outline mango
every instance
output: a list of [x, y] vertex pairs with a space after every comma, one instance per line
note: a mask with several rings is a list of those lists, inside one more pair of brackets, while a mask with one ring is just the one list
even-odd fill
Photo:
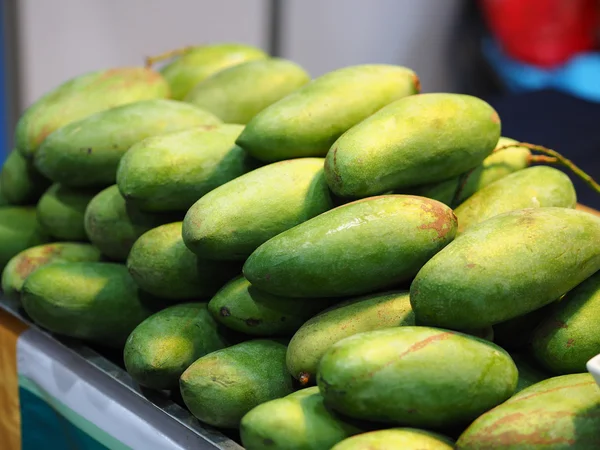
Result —
[[219, 186], [247, 172], [251, 164], [245, 152], [233, 143], [244, 127], [240, 125], [210, 125], [146, 139], [131, 147], [121, 159], [117, 172], [117, 184], [122, 195], [141, 210], [150, 212], [185, 211], [204, 195]]
[[1, 185], [0, 187], [0, 207], [3, 206], [9, 206], [8, 200], [7, 200], [2, 191]]
[[360, 333], [342, 340], [331, 346], [319, 362], [317, 383], [326, 405], [343, 414], [354, 418], [413, 427], [423, 427], [435, 430], [468, 424], [480, 415], [509, 398], [516, 388], [518, 372], [510, 356], [501, 348], [487, 341], [460, 333], [436, 328], [404, 326]]
[[14, 205], [25, 205], [35, 203], [49, 186], [51, 182], [36, 171], [33, 167], [30, 161], [26, 160], [20, 152], [14, 150], [8, 155], [0, 172], [0, 188], [7, 202]]
[[412, 282], [410, 289], [411, 304], [419, 323], [454, 329], [467, 329], [493, 325], [523, 315], [549, 304], [600, 269], [600, 218], [585, 212], [563, 208], [548, 207], [519, 210], [497, 216], [469, 229], [426, 263]]
[[240, 271], [240, 265], [222, 262], [200, 259], [185, 246], [181, 236], [182, 222], [175, 222], [157, 227], [148, 231], [138, 238], [133, 245], [127, 259], [127, 267], [131, 275], [141, 289], [159, 297], [176, 300], [205, 298], [211, 296]]
[[117, 261], [125, 261], [135, 241], [147, 231], [158, 226], [181, 219], [177, 214], [155, 214], [143, 212], [134, 206], [126, 202], [119, 191], [116, 184], [101, 191], [89, 202], [84, 215], [84, 225], [87, 237], [106, 256]]
[[140, 67], [124, 67], [97, 71], [84, 74], [71, 79], [46, 94], [27, 109], [17, 123], [15, 133], [16, 148], [29, 160], [33, 157], [41, 143], [54, 131], [70, 123], [84, 118], [95, 113], [118, 106], [142, 100], [169, 97], [170, 91], [167, 82], [155, 71]]
[[139, 324], [128, 337], [124, 349], [124, 362], [127, 371], [136, 382], [143, 386], [154, 389], [177, 389], [180, 375], [197, 359], [207, 354], [225, 347], [229, 344], [218, 331], [217, 324], [208, 312], [206, 303], [184, 303], [169, 307], [152, 315]]
[[39, 245], [48, 242], [50, 239], [41, 227], [37, 219], [36, 209], [34, 207], [16, 206], [5, 206], [0, 208], [0, 269], [4, 269], [9, 260], [22, 251], [31, 247]]
[[278, 295], [297, 297], [334, 297], [363, 294], [386, 288], [411, 279], [430, 258], [453, 240], [456, 228], [456, 220], [451, 209], [441, 203], [421, 197], [398, 195], [388, 195], [361, 200], [338, 207], [278, 235], [266, 242], [250, 255], [243, 268], [244, 275], [256, 288]]
[[214, 114], [226, 123], [246, 124], [255, 116], [267, 107], [309, 82], [311, 77], [298, 65], [294, 62], [278, 58], [270, 58], [246, 62], [218, 72], [199, 83], [187, 94], [184, 100]]
[[537, 166], [518, 171], [499, 180], [479, 191], [455, 209], [459, 224], [458, 232], [462, 233], [471, 226], [503, 213], [526, 208], [549, 207], [554, 207], [574, 208], [577, 203], [575, 189], [569, 177], [564, 173], [554, 168], [546, 166]]
[[285, 369], [285, 358], [286, 346], [270, 340], [252, 340], [210, 353], [194, 362], [182, 375], [180, 379], [181, 394], [186, 405], [193, 415], [202, 421], [214, 426], [226, 428], [237, 428], [243, 416], [249, 411], [260, 404], [289, 394], [293, 391], [291, 378]]
[[325, 156], [335, 140], [352, 127], [386, 105], [400, 98], [418, 93], [420, 89], [419, 79], [413, 71], [404, 67], [388, 65], [357, 65], [343, 68], [327, 73], [268, 107], [254, 117], [237, 140], [237, 144], [261, 161], [270, 162], [300, 157]]
[[101, 257], [100, 251], [96, 248], [89, 244], [69, 242], [60, 242], [40, 245], [26, 249], [11, 258], [2, 273], [2, 290], [4, 295], [13, 299], [19, 299], [23, 284], [26, 278], [37, 269], [48, 264], [55, 262], [74, 261], [100, 261]]
[[315, 381], [318, 363], [327, 350], [335, 343], [347, 337], [363, 332], [400, 326], [415, 325], [414, 315], [410, 306], [408, 291], [391, 291], [366, 296], [344, 301], [322, 312], [306, 322], [294, 335], [289, 343], [286, 358], [286, 363], [288, 371], [303, 384]]
[[276, 163], [259, 168], [213, 190], [199, 200], [189, 209], [184, 220], [183, 231], [183, 239], [187, 246], [199, 256], [212, 259], [235, 260], [244, 260], [259, 246], [276, 235], [318, 215], [332, 208], [333, 204], [323, 174], [323, 158], [303, 158], [295, 160]]
[[533, 332], [539, 323], [548, 315], [549, 311], [552, 307], [553, 303], [525, 314], [494, 325], [494, 339], [497, 344], [506, 349], [515, 351], [522, 350], [530, 346]]
[[120, 159], [130, 147], [146, 138], [204, 125], [214, 125], [220, 123], [219, 119], [210, 113], [188, 104], [166, 99], [152, 99], [133, 103], [106, 110], [69, 124], [52, 133], [41, 145], [35, 155], [35, 167], [43, 174], [55, 182], [68, 186], [96, 186], [105, 187], [115, 183], [117, 169]]
[[84, 241], [88, 240], [84, 226], [84, 215], [89, 202], [96, 195], [96, 191], [80, 190], [71, 189], [55, 183], [43, 194], [37, 206], [37, 211], [38, 219], [43, 229], [51, 236], [59, 240]]
[[514, 394], [515, 395], [524, 389], [551, 377], [551, 375], [546, 372], [536, 364], [528, 354], [511, 353], [511, 356], [518, 370], [518, 380], [517, 387]]
[[394, 450], [398, 449], [409, 450], [454, 450], [453, 441], [442, 435], [423, 430], [407, 428], [395, 428], [397, 429], [379, 430], [366, 433], [346, 439], [332, 447], [331, 450]]
[[549, 313], [538, 326], [533, 334], [532, 343], [532, 352], [535, 358], [545, 367], [553, 373], [558, 374], [578, 373], [586, 371], [586, 363], [600, 352], [600, 325], [598, 321], [600, 306], [600, 270], [566, 294], [564, 298], [553, 305]]
[[312, 387], [298, 391], [283, 398], [272, 400], [257, 406], [249, 412], [242, 418], [240, 426], [240, 433], [243, 446], [247, 450], [262, 450], [266, 448], [296, 450], [330, 449], [333, 445], [350, 436], [360, 433], [361, 429], [349, 423], [326, 407], [317, 387]]
[[531, 450], [539, 449], [550, 450], [587, 450], [600, 448], [600, 390], [590, 374], [585, 373], [551, 378], [529, 387], [504, 403], [476, 419], [460, 437], [456, 444], [456, 450], [486, 450], [490, 449]]
[[124, 265], [112, 263], [96, 262], [61, 262], [46, 265], [39, 268], [26, 279], [22, 289], [22, 304], [28, 315], [39, 325], [54, 333], [81, 339], [116, 348], [122, 347], [130, 332], [153, 312], [149, 303], [145, 302], [143, 296]]

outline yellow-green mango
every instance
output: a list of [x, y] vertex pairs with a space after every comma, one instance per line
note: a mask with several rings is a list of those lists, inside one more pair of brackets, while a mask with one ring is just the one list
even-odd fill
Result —
[[363, 332], [392, 327], [414, 325], [414, 316], [407, 291], [392, 291], [383, 293], [374, 294], [345, 301], [326, 310], [307, 321], [294, 335], [289, 343], [286, 358], [287, 370], [303, 384], [316, 382], [315, 377], [319, 361], [328, 349], [337, 342], [347, 337]]
[[2, 290], [5, 296], [15, 299], [19, 299], [24, 281], [29, 275], [42, 266], [55, 262], [72, 261], [100, 261], [101, 257], [100, 251], [92, 245], [84, 243], [66, 242], [44, 244], [26, 249], [14, 256], [7, 264], [2, 273]]
[[44, 139], [56, 130], [68, 124], [98, 112], [121, 105], [142, 100], [168, 97], [170, 93], [169, 86], [160, 74], [147, 68], [139, 67], [124, 67], [97, 71], [84, 74], [71, 79], [46, 94], [27, 109], [18, 121], [15, 132], [15, 139], [16, 147], [26, 158], [31, 159]]
[[278, 295], [294, 297], [338, 297], [368, 293], [394, 286], [411, 279], [430, 258], [452, 241], [456, 228], [456, 220], [450, 208], [439, 202], [421, 197], [400, 195], [389, 195], [360, 200], [333, 209], [278, 235], [266, 242], [251, 254], [245, 263], [243, 270], [245, 277], [257, 288]]
[[212, 259], [235, 260], [244, 260], [258, 247], [271, 238], [332, 208], [333, 204], [323, 174], [323, 158], [302, 158], [271, 164], [254, 170], [213, 190], [199, 200], [189, 209], [184, 220], [183, 231], [183, 239], [187, 246], [199, 256]]
[[248, 61], [267, 58], [268, 56], [264, 51], [252, 46], [235, 43], [222, 43], [195, 47], [162, 68], [160, 72], [170, 85], [172, 99], [182, 100], [194, 86], [213, 74], [229, 67]]
[[360, 333], [342, 340], [331, 346], [319, 362], [317, 382], [326, 405], [343, 414], [358, 419], [436, 430], [466, 425], [483, 413], [509, 398], [516, 388], [518, 375], [516, 367], [509, 355], [501, 348], [487, 341], [461, 333], [428, 327], [404, 326]]
[[300, 157], [325, 156], [335, 140], [352, 127], [386, 105], [400, 98], [420, 92], [419, 79], [413, 71], [404, 67], [389, 65], [359, 65], [339, 69], [321, 76], [265, 109], [252, 119], [236, 142], [254, 157], [262, 161], [270, 162]]
[[4, 269], [9, 260], [22, 251], [34, 246], [48, 242], [50, 238], [40, 225], [38, 221], [35, 207], [17, 206], [4, 206], [0, 208], [0, 269]]
[[218, 72], [196, 85], [185, 98], [186, 101], [214, 114], [226, 123], [246, 124], [255, 116], [264, 109], [310, 81], [310, 76], [298, 65], [294, 62], [278, 58], [270, 58], [246, 62]]
[[600, 448], [600, 390], [589, 373], [554, 377], [536, 384], [522, 391], [501, 405], [484, 414], [475, 420], [460, 437], [456, 444], [456, 450], [487, 450], [491, 449], [514, 450], [588, 450]]
[[359, 198], [384, 193], [392, 189], [404, 189], [425, 184], [439, 182], [459, 175], [478, 166], [493, 151], [500, 137], [500, 119], [494, 109], [483, 100], [469, 95], [442, 93], [434, 93], [406, 97], [390, 104], [352, 128], [333, 143], [326, 157], [325, 172], [329, 186], [336, 195], [343, 197]]
[[462, 233], [470, 227], [497, 215], [511, 211], [528, 208], [547, 207], [554, 207], [574, 208], [577, 202], [575, 189], [569, 177], [558, 169], [546, 166], [537, 166], [524, 169], [511, 174], [489, 185], [476, 193], [455, 209], [455, 213], [458, 219], [459, 227], [458, 232]]
[[199, 358], [209, 353], [225, 347], [229, 344], [218, 330], [217, 324], [208, 312], [206, 303], [184, 303], [169, 307], [152, 315], [139, 324], [128, 337], [124, 349], [124, 362], [127, 371], [136, 382], [143, 386], [155, 389], [176, 389], [181, 375], [191, 364]]
[[130, 147], [146, 138], [204, 125], [213, 125], [221, 122], [218, 118], [206, 111], [185, 103], [164, 99], [153, 99], [133, 103], [106, 110], [69, 124], [52, 133], [41, 145], [35, 155], [34, 164], [39, 171], [53, 181], [68, 186], [108, 186], [115, 183], [117, 169], [120, 159]]
[[379, 430], [366, 433], [351, 437], [340, 442], [331, 448], [331, 450], [420, 450], [454, 450], [454, 445], [453, 441], [446, 437], [439, 434], [423, 430], [408, 428], [394, 428], [396, 429]]
[[548, 207], [519, 210], [499, 215], [469, 229], [426, 263], [411, 284], [410, 291], [411, 304], [419, 323], [453, 329], [477, 328], [496, 324], [528, 313], [551, 303], [600, 269], [600, 217], [584, 212], [565, 208]]
[[50, 186], [50, 181], [35, 170], [30, 161], [24, 158], [20, 152], [14, 150], [10, 152], [0, 172], [0, 188], [7, 202], [13, 205], [24, 205], [36, 203], [44, 192]]
[[117, 172], [117, 184], [122, 195], [141, 210], [150, 212], [185, 211], [204, 195], [219, 186], [247, 172], [250, 168], [250, 162], [245, 152], [235, 144], [235, 140], [243, 129], [243, 125], [224, 124], [199, 127], [162, 136], [148, 138], [131, 147], [121, 159]]

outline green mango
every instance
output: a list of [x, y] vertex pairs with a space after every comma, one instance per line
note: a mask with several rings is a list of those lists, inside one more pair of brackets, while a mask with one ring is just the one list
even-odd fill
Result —
[[15, 206], [4, 206], [0, 208], [0, 270], [3, 270], [8, 261], [22, 251], [31, 247], [39, 245], [48, 242], [50, 238], [41, 227], [38, 221], [35, 207]]
[[7, 202], [14, 205], [25, 205], [35, 203], [49, 186], [51, 182], [36, 171], [28, 160], [26, 160], [20, 152], [13, 150], [8, 156], [0, 172], [0, 188]]
[[142, 100], [168, 97], [170, 93], [169, 86], [159, 73], [144, 67], [125, 67], [92, 72], [81, 75], [69, 80], [46, 94], [27, 109], [18, 121], [15, 132], [15, 139], [16, 147], [26, 158], [31, 159], [42, 142], [54, 131], [70, 123], [84, 118], [92, 114], [114, 107]]
[[183, 231], [184, 242], [197, 255], [212, 259], [235, 260], [244, 260], [259, 246], [273, 237], [332, 208], [333, 204], [323, 174], [323, 158], [302, 158], [271, 164], [257, 169], [215, 189], [196, 202], [188, 211], [184, 220]]
[[137, 326], [128, 337], [124, 349], [124, 362], [127, 371], [136, 382], [143, 386], [154, 389], [177, 389], [180, 375], [197, 359], [209, 353], [226, 347], [228, 343], [218, 331], [217, 324], [208, 312], [206, 303], [184, 303], [169, 307], [150, 316]]
[[285, 369], [285, 358], [286, 346], [271, 340], [250, 340], [209, 354], [198, 359], [183, 373], [180, 379], [181, 394], [186, 405], [193, 415], [202, 421], [214, 426], [226, 428], [237, 428], [243, 416], [249, 411], [260, 404], [289, 394], [293, 391], [291, 378]]
[[542, 370], [532, 359], [529, 355], [515, 353], [511, 353], [511, 356], [518, 370], [518, 380], [517, 387], [515, 391], [515, 395], [524, 389], [551, 377], [551, 375]]
[[243, 446], [247, 450], [262, 450], [266, 448], [293, 450], [312, 450], [319, 449], [328, 450], [335, 444], [350, 436], [360, 433], [361, 429], [347, 422], [326, 407], [317, 387], [312, 387], [298, 391], [283, 398], [272, 400], [257, 406], [249, 412], [242, 418], [240, 426], [240, 433]]
[[273, 294], [294, 297], [334, 297], [363, 294], [386, 288], [411, 279], [427, 261], [455, 238], [456, 220], [451, 209], [441, 203], [421, 197], [398, 195], [388, 195], [361, 200], [338, 207], [276, 236], [259, 247], [247, 260], [243, 269], [244, 276], [257, 288]]
[[27, 278], [22, 288], [22, 304], [28, 315], [39, 325], [54, 333], [81, 339], [116, 348], [122, 347], [132, 330], [154, 312], [146, 301], [124, 265], [104, 262], [60, 262], [40, 267]]
[[60, 242], [40, 245], [26, 249], [11, 258], [2, 273], [2, 290], [4, 295], [13, 299], [19, 299], [22, 288], [26, 278], [33, 272], [41, 267], [54, 262], [79, 261], [100, 261], [101, 257], [100, 251], [96, 248], [89, 244], [69, 242]]
[[304, 301], [277, 296], [263, 292], [254, 288], [244, 277], [240, 276], [232, 280], [220, 289], [209, 302], [208, 309], [215, 319], [223, 325], [233, 330], [255, 336], [264, 336], [291, 335], [298, 330], [305, 321], [327, 307], [327, 300], [320, 301], [312, 299]]
[[127, 267], [132, 277], [143, 290], [162, 298], [180, 300], [206, 298], [212, 296], [228, 281], [241, 271], [238, 264], [200, 259], [185, 246], [181, 236], [182, 222], [175, 222], [157, 227], [146, 232], [135, 241], [127, 259]]
[[178, 215], [168, 214], [155, 214], [143, 212], [134, 206], [126, 202], [119, 191], [117, 185], [113, 185], [99, 192], [89, 203], [84, 216], [84, 225], [87, 237], [106, 256], [117, 261], [125, 261], [135, 241], [144, 233], [155, 227], [181, 219]]
[[477, 328], [496, 324], [528, 313], [551, 303], [600, 269], [600, 218], [585, 212], [563, 208], [550, 207], [519, 210], [497, 216], [469, 229], [425, 264], [411, 284], [410, 291], [411, 304], [418, 322], [427, 325], [455, 329]]
[[472, 196], [455, 209], [459, 225], [458, 232], [461, 233], [470, 227], [500, 214], [525, 208], [554, 207], [574, 208], [577, 203], [575, 189], [569, 177], [564, 173], [555, 168], [544, 166], [537, 166], [521, 170], [507, 176], [489, 185]]
[[358, 65], [335, 70], [320, 77], [266, 108], [252, 119], [236, 142], [254, 157], [262, 161], [270, 162], [300, 157], [325, 156], [335, 140], [352, 127], [386, 105], [400, 98], [420, 92], [419, 77], [411, 70], [403, 67], [390, 65]]
[[72, 189], [55, 183], [43, 194], [38, 203], [37, 208], [38, 220], [45, 231], [51, 236], [59, 240], [82, 241], [88, 240], [85, 230], [84, 223], [84, 216], [86, 209], [92, 198], [96, 195], [96, 191], [92, 191], [77, 189]]
[[494, 341], [502, 347], [508, 350], [523, 350], [530, 346], [533, 332], [537, 326], [548, 314], [554, 303], [551, 303], [543, 307], [500, 323], [493, 325], [494, 335]]
[[381, 194], [392, 189], [404, 189], [429, 183], [439, 182], [459, 175], [479, 165], [493, 150], [500, 136], [500, 119], [492, 107], [480, 98], [459, 94], [434, 93], [406, 97], [390, 104], [352, 128], [333, 143], [326, 157], [325, 172], [328, 184], [337, 196], [355, 198]]
[[302, 384], [313, 382], [316, 374], [319, 361], [328, 349], [337, 342], [347, 337], [363, 332], [392, 327], [415, 325], [414, 315], [410, 306], [408, 291], [393, 291], [382, 293], [374, 294], [345, 301], [326, 310], [309, 320], [296, 332], [289, 343], [286, 358], [287, 370]]
[[270, 58], [251, 61], [240, 64], [216, 73], [198, 84], [185, 96], [185, 101], [211, 112], [227, 123], [246, 124], [255, 116], [267, 107], [309, 82], [311, 77], [296, 63], [281, 58]]
[[423, 430], [407, 428], [397, 428], [395, 429], [379, 430], [366, 433], [346, 439], [331, 448], [331, 450], [394, 450], [398, 449], [409, 450], [454, 450], [453, 441], [446, 437], [439, 434]]
[[361, 333], [342, 340], [331, 346], [319, 362], [317, 383], [328, 407], [353, 418], [413, 427], [423, 427], [434, 430], [466, 425], [483, 413], [509, 398], [517, 387], [517, 369], [509, 355], [501, 348], [487, 341], [457, 332], [433, 328], [405, 326]]
[[586, 371], [586, 363], [600, 352], [600, 323], [598, 319], [600, 315], [600, 270], [566, 294], [564, 298], [553, 305], [549, 313], [542, 321], [533, 333], [532, 342], [532, 354], [542, 365], [555, 374], [581, 373]]
[[232, 66], [248, 61], [267, 58], [267, 54], [258, 48], [247, 45], [234, 43], [222, 43], [195, 47], [162, 68], [160, 72], [170, 85], [172, 99], [181, 100], [199, 83], [213, 74]]
[[484, 414], [475, 420], [460, 437], [456, 444], [456, 450], [486, 450], [490, 449], [523, 450], [588, 450], [600, 448], [600, 390], [589, 373], [555, 377], [538, 383], [522, 391], [501, 405]]
[[210, 113], [188, 104], [166, 99], [153, 99], [133, 103], [106, 110], [69, 124], [52, 133], [40, 146], [34, 157], [35, 167], [43, 174], [55, 182], [68, 186], [96, 186], [105, 187], [115, 183], [117, 169], [120, 159], [130, 147], [146, 138], [204, 125], [214, 125], [220, 123], [219, 119]]
[[141, 210], [150, 212], [185, 211], [200, 198], [217, 187], [247, 172], [250, 168], [250, 162], [245, 152], [233, 143], [244, 127], [241, 125], [210, 125], [146, 139], [131, 147], [121, 159], [117, 172], [117, 184], [122, 195]]

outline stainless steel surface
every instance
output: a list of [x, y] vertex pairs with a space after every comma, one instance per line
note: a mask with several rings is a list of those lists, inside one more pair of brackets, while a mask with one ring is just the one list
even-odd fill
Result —
[[[167, 392], [160, 392], [143, 389], [122, 369], [92, 349], [76, 341], [60, 338], [40, 328], [23, 314], [18, 302], [12, 301], [0, 295], [0, 307], [27, 324], [43, 333], [51, 339], [58, 345], [66, 349], [124, 388], [137, 397], [139, 401], [151, 405], [164, 414], [164, 420], [172, 420], [200, 439], [200, 446], [196, 443], [191, 448], [200, 449], [244, 450], [241, 446], [212, 427], [202, 424], [187, 411], [168, 398]], [[189, 442], [189, 440], [182, 437], [181, 442]]]

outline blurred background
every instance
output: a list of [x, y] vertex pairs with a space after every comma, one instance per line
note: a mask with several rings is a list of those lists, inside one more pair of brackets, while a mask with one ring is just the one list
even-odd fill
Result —
[[[144, 57], [187, 45], [228, 41], [256, 45], [274, 55], [294, 60], [308, 70], [313, 77], [343, 66], [365, 63], [390, 63], [408, 66], [419, 74], [424, 92], [461, 92], [479, 96], [489, 101], [498, 111], [503, 121], [503, 135], [553, 148], [563, 153], [593, 176], [600, 177], [600, 55], [597, 51], [600, 33], [600, 0], [167, 0], [3, 0], [0, 16], [0, 163], [12, 147], [12, 129], [22, 111], [48, 90], [77, 75], [106, 67], [143, 64]], [[600, 198], [578, 180], [574, 180], [582, 202], [600, 209]]]

